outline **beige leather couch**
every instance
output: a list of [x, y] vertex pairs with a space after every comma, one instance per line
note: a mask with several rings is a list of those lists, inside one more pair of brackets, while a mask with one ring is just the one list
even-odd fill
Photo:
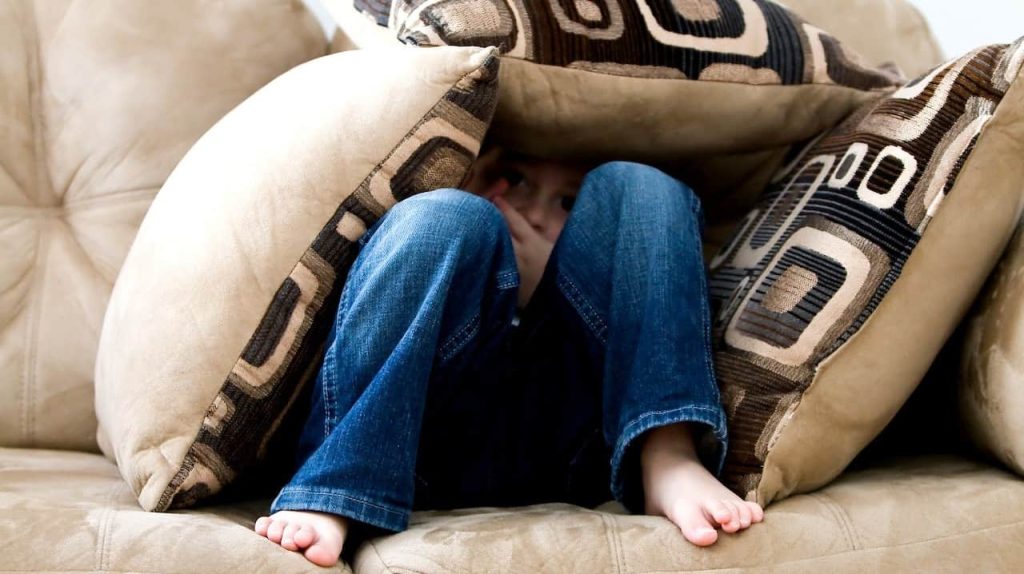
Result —
[[[148, 204], [184, 151], [222, 114], [279, 73], [327, 50], [321, 30], [297, 0], [240, 0], [236, 2], [99, 0], [13, 0], [0, 5], [0, 392], [0, 572], [301, 572], [319, 569], [252, 532], [252, 523], [269, 505], [266, 498], [167, 513], [144, 513], [112, 462], [97, 453], [91, 384], [98, 330], [113, 281]], [[613, 502], [592, 511], [560, 503], [515, 509], [477, 509], [416, 513], [410, 531], [353, 546], [347, 561], [356, 572], [682, 572], [766, 570], [804, 572], [942, 571], [1015, 572], [1024, 569], [1024, 480], [935, 440], [895, 456], [864, 458], [829, 487], [770, 506], [764, 523], [706, 549], [691, 548], [667, 519], [627, 515]], [[938, 62], [934, 41], [915, 11], [899, 0], [845, 0], [841, 3], [787, 2], [878, 61], [888, 53], [912, 74]]]

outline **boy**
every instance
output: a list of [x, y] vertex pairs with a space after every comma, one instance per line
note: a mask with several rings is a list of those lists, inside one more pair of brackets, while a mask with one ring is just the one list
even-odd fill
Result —
[[272, 515], [256, 521], [256, 532], [324, 567], [336, 563], [352, 520], [389, 531], [404, 530], [412, 509], [492, 505], [511, 506], [561, 500], [591, 507], [614, 496], [631, 511], [668, 517], [691, 543], [704, 547], [717, 541], [717, 527], [730, 534], [764, 519], [759, 505], [741, 500], [717, 481], [726, 449], [725, 422], [711, 365], [708, 307], [700, 237], [702, 218], [699, 201], [688, 187], [652, 167], [617, 161], [595, 167], [512, 156], [492, 147], [480, 155], [461, 190], [437, 190], [412, 197], [395, 206], [359, 240], [363, 247], [345, 284], [299, 450], [300, 467], [272, 504]]

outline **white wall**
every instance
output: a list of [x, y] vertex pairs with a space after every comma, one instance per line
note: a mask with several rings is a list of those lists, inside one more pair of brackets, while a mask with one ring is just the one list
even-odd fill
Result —
[[947, 57], [951, 58], [964, 54], [972, 49], [986, 44], [1011, 42], [1024, 35], [1024, 0], [909, 0], [924, 13]]
[[311, 10], [320, 22], [328, 39], [333, 37], [335, 26], [330, 16], [319, 0], [303, 0], [304, 4]]

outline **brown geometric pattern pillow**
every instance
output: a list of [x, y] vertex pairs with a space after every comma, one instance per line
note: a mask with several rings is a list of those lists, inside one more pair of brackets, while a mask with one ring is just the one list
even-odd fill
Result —
[[439, 45], [497, 46], [504, 55], [552, 66], [567, 67], [626, 77], [684, 79], [790, 85], [812, 83], [841, 85], [863, 90], [892, 87], [892, 76], [859, 66], [832, 36], [812, 27], [789, 10], [769, 0], [614, 0], [567, 2], [553, 0], [395, 0], [392, 16], [399, 40], [416, 46]]
[[[389, 27], [402, 42], [417, 46], [498, 46], [503, 56], [501, 95], [495, 117], [495, 137], [509, 147], [546, 156], [580, 155], [623, 159], [676, 160], [682, 155], [759, 150], [799, 141], [831, 127], [862, 103], [876, 99], [902, 82], [897, 72], [867, 68], [835, 39], [771, 0], [603, 0], [572, 2], [553, 0], [394, 0], [389, 11]], [[362, 5], [380, 20], [384, 8]]]
[[884, 99], [863, 108], [809, 146], [783, 171], [712, 263], [712, 294], [716, 310], [716, 368], [730, 422], [730, 447], [724, 478], [738, 493], [764, 503], [826, 484], [881, 430], [916, 385], [986, 277], [1015, 226], [1021, 205], [1019, 142], [1023, 136], [1024, 88], [1019, 77], [1024, 47], [1019, 43], [982, 48], [940, 67]]
[[266, 456], [267, 447], [304, 388], [316, 375], [323, 343], [332, 324], [340, 290], [358, 248], [358, 238], [398, 201], [420, 192], [459, 185], [475, 158], [494, 111], [498, 62], [494, 49], [447, 48], [428, 52], [398, 48], [373, 54], [349, 52], [323, 58], [284, 75], [227, 116], [196, 145], [177, 168], [145, 219], [116, 285], [104, 326], [97, 372], [97, 406], [107, 454], [115, 456], [123, 473], [149, 511], [184, 507], [217, 492]]

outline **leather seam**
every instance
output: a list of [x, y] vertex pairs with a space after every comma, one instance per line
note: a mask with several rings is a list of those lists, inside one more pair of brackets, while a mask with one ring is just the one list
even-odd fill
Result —
[[606, 538], [611, 556], [610, 557], [614, 566], [614, 572], [620, 574], [625, 571], [623, 560], [621, 542], [615, 523], [614, 516], [607, 513], [600, 513], [600, 517], [604, 525]]
[[35, 388], [37, 383], [38, 359], [38, 341], [42, 312], [42, 302], [45, 296], [47, 282], [43, 280], [46, 275], [46, 267], [48, 260], [49, 236], [44, 228], [38, 228], [37, 246], [32, 293], [29, 311], [28, 327], [26, 331], [26, 336], [24, 364], [24, 378], [22, 388], [22, 432], [27, 445], [34, 445], [36, 432], [34, 415], [36, 397]]
[[8, 205], [0, 206], [0, 216], [16, 216], [20, 218], [31, 217], [44, 217], [51, 216], [56, 217], [109, 207], [114, 208], [123, 207], [128, 201], [153, 200], [163, 185], [152, 185], [106, 193], [99, 197], [67, 203], [57, 206], [21, 205]]
[[372, 550], [373, 554], [377, 559], [379, 563], [383, 566], [385, 572], [389, 574], [394, 574], [395, 572], [384, 560], [377, 549], [373, 542], [368, 542], [366, 545]]
[[96, 569], [99, 571], [106, 571], [109, 566], [109, 539], [113, 521], [112, 518], [116, 511], [115, 505], [118, 493], [123, 484], [119, 482], [110, 489], [108, 500], [108, 505], [104, 510], [101, 516], [101, 523], [99, 529], [99, 538], [97, 544], [96, 558], [98, 562]]
[[[27, 444], [34, 444], [36, 431], [34, 414], [36, 398], [35, 394], [38, 354], [38, 335], [42, 312], [42, 302], [44, 294], [48, 243], [45, 229], [40, 229], [37, 247], [35, 278], [33, 282], [33, 291], [36, 295], [29, 312], [29, 327], [26, 334], [25, 362], [23, 388], [22, 430]], [[36, 179], [33, 191], [35, 201], [40, 201], [40, 188], [44, 182], [51, 197], [55, 196], [49, 170], [49, 161], [45, 139], [46, 125], [42, 101], [43, 86], [42, 59], [38, 21], [38, 9], [35, 3], [31, 3], [27, 15], [31, 21], [27, 29], [32, 36], [34, 51], [30, 56], [32, 62], [27, 62], [30, 87], [29, 103], [33, 126], [33, 139], [36, 167]]]
[[849, 516], [841, 506], [837, 503], [828, 494], [821, 492], [809, 494], [810, 496], [826, 508], [836, 522], [841, 528], [847, 541], [847, 545], [852, 551], [863, 550], [864, 547]]

